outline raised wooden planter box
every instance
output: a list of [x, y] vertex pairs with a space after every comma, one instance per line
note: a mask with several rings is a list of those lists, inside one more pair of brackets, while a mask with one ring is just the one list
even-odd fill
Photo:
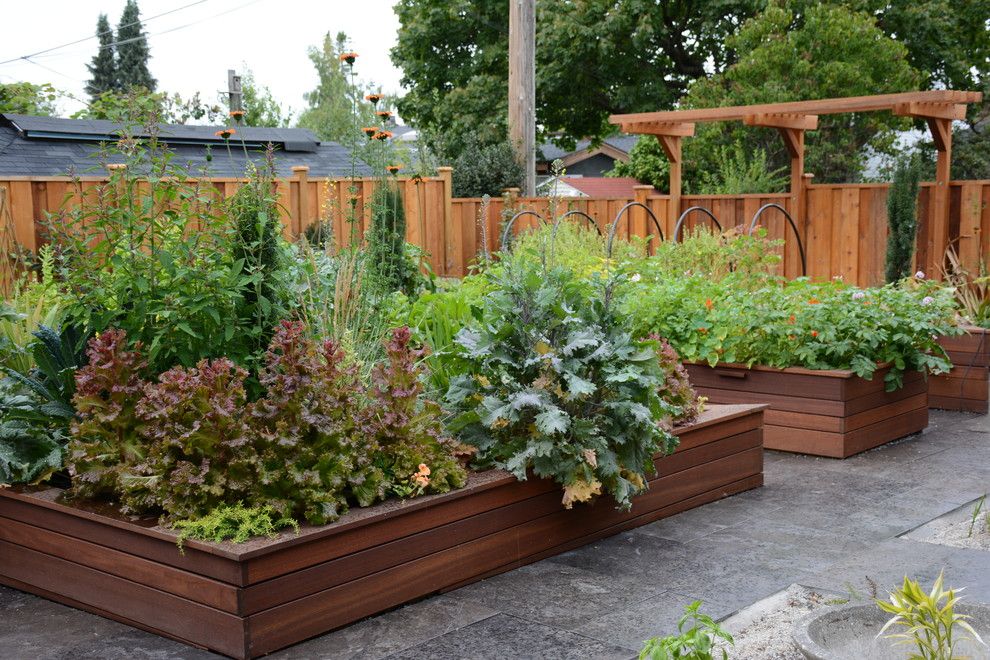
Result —
[[766, 367], [723, 364], [713, 368], [705, 364], [685, 363], [691, 383], [699, 393], [715, 403], [767, 403], [769, 407], [765, 414], [764, 448], [836, 458], [845, 458], [924, 429], [928, 423], [927, 381], [920, 372], [905, 373], [904, 387], [893, 392], [884, 392], [884, 377], [887, 369], [878, 370], [872, 380], [865, 380], [846, 370], [811, 370], [800, 368], [779, 369]]
[[540, 478], [518, 483], [510, 474], [495, 470], [474, 474], [464, 489], [442, 495], [386, 503], [350, 512], [335, 524], [282, 534], [278, 539], [254, 539], [242, 545], [188, 542], [184, 556], [175, 546], [175, 535], [148, 520], [133, 522], [109, 514], [60, 504], [58, 489], [0, 489], [0, 583], [237, 658], [257, 657], [415, 599], [481, 579], [762, 484], [763, 406], [710, 406], [696, 423], [677, 430], [681, 443], [674, 455], [658, 458], [649, 491], [635, 499], [631, 512], [618, 512], [609, 498], [563, 510], [559, 486]]
[[988, 402], [990, 394], [990, 331], [973, 326], [966, 328], [968, 334], [941, 338], [939, 342], [949, 355], [954, 368], [948, 373], [931, 377], [929, 384], [929, 407], [935, 408], [988, 414]]

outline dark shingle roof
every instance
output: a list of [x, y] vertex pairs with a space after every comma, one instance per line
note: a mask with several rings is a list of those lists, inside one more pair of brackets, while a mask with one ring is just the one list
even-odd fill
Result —
[[[308, 129], [284, 128], [239, 127], [228, 143], [214, 133], [222, 127], [177, 125], [159, 125], [158, 135], [174, 154], [174, 162], [194, 172], [207, 171], [210, 176], [223, 177], [244, 176], [246, 160], [259, 161], [265, 144], [271, 142], [275, 147], [276, 166], [279, 176], [290, 176], [292, 166], [309, 165], [311, 176], [330, 176], [367, 175], [370, 169], [359, 161], [352, 165], [351, 151], [340, 144], [320, 141]], [[92, 173], [99, 165], [100, 144], [114, 141], [121, 133], [121, 125], [101, 120], [76, 120], [8, 114], [0, 114], [0, 176], [53, 176]], [[134, 131], [135, 137], [147, 137], [147, 131]]]
[[[575, 150], [568, 151], [561, 148], [550, 142], [545, 143], [539, 146], [538, 155], [542, 153], [542, 161], [547, 162], [564, 158], [568, 155], [588, 150], [591, 145], [591, 141], [586, 139], [577, 141]], [[630, 151], [636, 143], [639, 137], [638, 135], [617, 135], [605, 139], [604, 142], [626, 153]]]

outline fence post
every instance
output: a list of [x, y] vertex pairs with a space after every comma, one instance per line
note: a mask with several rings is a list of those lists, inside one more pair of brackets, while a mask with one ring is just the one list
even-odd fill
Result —
[[[650, 236], [652, 224], [648, 220], [648, 216], [646, 210], [640, 207], [635, 207], [631, 210], [634, 212], [630, 236], [635, 235], [645, 237]], [[634, 201], [646, 206], [649, 193], [653, 188], [651, 185], [637, 185], [633, 187], [634, 193]]]
[[452, 199], [452, 176], [453, 168], [449, 166], [439, 166], [437, 170], [438, 176], [441, 180], [443, 187], [443, 212], [444, 254], [442, 258], [444, 269], [443, 275], [460, 274], [461, 264], [457, 254], [460, 250], [460, 232], [455, 229], [453, 220]]
[[290, 217], [290, 226], [294, 225], [294, 237], [301, 236], [305, 228], [308, 224], [309, 214], [308, 210], [309, 206], [308, 174], [310, 169], [307, 165], [298, 165], [290, 168], [298, 183], [297, 212], [298, 218], [294, 219]]

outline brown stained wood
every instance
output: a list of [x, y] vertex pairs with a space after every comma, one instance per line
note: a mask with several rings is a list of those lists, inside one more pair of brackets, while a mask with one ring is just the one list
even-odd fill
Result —
[[139, 557], [108, 547], [102, 546], [6, 518], [0, 518], [0, 540], [56, 557], [77, 563], [114, 575], [230, 613], [238, 613], [238, 594], [235, 586]]
[[929, 395], [929, 408], [987, 414], [990, 410], [987, 399], [977, 400], [965, 399], [957, 397], [949, 396]]
[[233, 656], [244, 656], [243, 626], [240, 618], [92, 568], [0, 540], [0, 571], [4, 577], [23, 582], [120, 616], [143, 622], [178, 638], [201, 642], [218, 651]]
[[[29, 493], [0, 491], [0, 506], [11, 523], [0, 528], [0, 582], [240, 658], [265, 653], [448, 586], [519, 565], [577, 545], [762, 484], [762, 406], [709, 406], [696, 423], [678, 430], [682, 443], [673, 455], [657, 458], [658, 473], [650, 480], [650, 490], [636, 499], [632, 512], [617, 512], [605, 496], [593, 505], [563, 510], [558, 486], [541, 480], [519, 482], [495, 472], [483, 473], [473, 488], [395, 506], [384, 503], [351, 520], [307, 533], [336, 532], [310, 543], [289, 533], [276, 541], [260, 540], [247, 552], [233, 552], [228, 544], [199, 544], [216, 553], [261, 560], [320, 547], [326, 541], [339, 541], [375, 528], [368, 519], [393, 526], [393, 536], [378, 544], [333, 558], [336, 549], [324, 545], [328, 555], [302, 571], [283, 564], [282, 576], [239, 591], [240, 612], [253, 615], [236, 617], [197, 602], [213, 596], [187, 593], [199, 579], [212, 590], [219, 583], [167, 566], [152, 574], [155, 562], [138, 556], [148, 551], [147, 543], [164, 541], [168, 534], [53, 503], [51, 490]], [[445, 500], [476, 505], [456, 521], [412, 533], [401, 521], [437, 511]], [[506, 490], [509, 484], [523, 496], [501, 493], [498, 500], [481, 496]], [[97, 535], [89, 527], [102, 523], [110, 533]], [[228, 608], [230, 590], [220, 600], [214, 604]], [[77, 531], [97, 541], [71, 538]], [[193, 598], [182, 598], [167, 591], [180, 591]], [[171, 560], [179, 556], [170, 542]], [[231, 564], [244, 567], [246, 559]], [[11, 520], [19, 515], [30, 521]]]
[[967, 368], [957, 367], [950, 374], [933, 377], [929, 384], [929, 394], [938, 396], [987, 401], [988, 396], [988, 369], [984, 367], [971, 367]]
[[175, 543], [175, 536], [166, 536], [138, 526], [22, 494], [10, 489], [0, 489], [0, 516], [36, 526], [58, 531], [68, 536], [85, 540], [103, 546], [107, 546], [154, 561], [233, 584], [243, 584], [243, 567], [229, 559], [196, 549], [195, 543], [189, 543], [184, 555], [179, 553]]
[[843, 400], [843, 380], [849, 376], [825, 372], [817, 374], [808, 370], [800, 370], [804, 373], [793, 372], [789, 374], [779, 370], [749, 369], [743, 366], [719, 365], [715, 367], [691, 363], [685, 363], [692, 384], [698, 387], [710, 387], [720, 389], [739, 389], [751, 392], [777, 394], [799, 395], [808, 398], [818, 398], [830, 400]]
[[770, 449], [835, 458], [845, 458], [882, 445], [888, 442], [922, 430], [928, 425], [928, 406], [925, 402], [922, 407], [895, 415], [870, 425], [849, 432], [834, 432], [818, 431], [765, 424], [764, 429], [764, 447]]
[[[554, 488], [548, 492], [498, 508], [487, 510], [465, 519], [445, 525], [440, 525], [411, 536], [405, 537], [252, 586], [244, 590], [242, 615], [252, 614], [300, 597], [386, 569], [541, 517], [562, 511], [560, 489]], [[649, 480], [650, 485], [662, 478], [669, 478], [700, 464], [707, 464], [743, 451], [762, 448], [762, 434], [757, 427], [716, 441], [710, 439], [687, 450], [656, 460], [657, 474]], [[758, 424], [759, 416], [752, 416]]]
[[441, 590], [441, 593], [446, 593], [471, 583], [497, 575], [546, 558], [551, 557], [630, 529], [671, 516], [708, 503], [764, 485], [763, 473], [760, 473], [712, 490], [674, 504], [631, 519], [581, 538], [529, 556], [523, 561], [512, 562], [467, 581], [452, 585]]
[[[561, 511], [360, 579], [325, 592], [321, 592], [249, 617], [251, 632], [251, 649], [254, 654], [266, 653], [328, 629], [336, 628], [402, 602], [418, 595], [433, 593], [483, 572], [491, 571], [509, 562], [516, 562], [545, 548], [548, 542], [558, 544], [593, 533], [599, 529], [610, 526], [634, 515], [617, 511], [603, 499], [592, 506]], [[668, 479], [677, 482], [668, 484], [662, 477], [652, 489], [638, 499], [640, 510], [658, 508], [755, 474], [762, 471], [762, 449], [754, 448], [686, 471]]]

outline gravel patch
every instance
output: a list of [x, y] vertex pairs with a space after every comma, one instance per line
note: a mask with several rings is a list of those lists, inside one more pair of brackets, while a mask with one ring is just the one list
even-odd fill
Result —
[[734, 646], [726, 648], [730, 657], [766, 660], [805, 660], [792, 638], [792, 630], [795, 623], [811, 612], [847, 600], [832, 594], [825, 593], [795, 584], [786, 589], [745, 608], [725, 619], [721, 624], [734, 638]]
[[990, 551], [990, 520], [981, 514], [973, 524], [971, 519], [947, 522], [939, 522], [934, 525], [931, 536], [926, 541], [933, 543], [956, 547]]

